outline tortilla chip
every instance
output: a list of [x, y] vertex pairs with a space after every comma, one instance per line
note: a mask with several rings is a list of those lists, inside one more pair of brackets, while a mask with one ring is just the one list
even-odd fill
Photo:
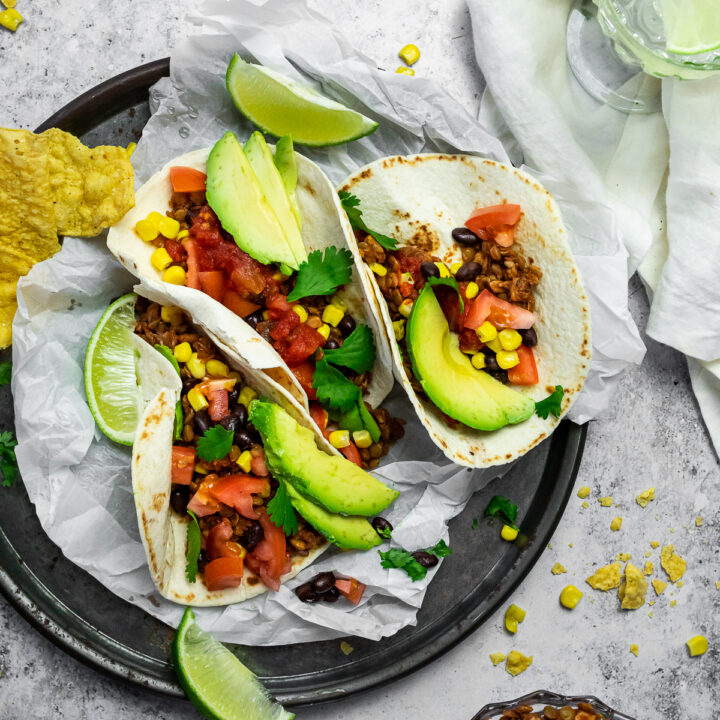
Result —
[[16, 288], [19, 277], [27, 274], [35, 261], [22, 253], [0, 245], [0, 349], [4, 349], [11, 344], [12, 331], [12, 321], [17, 307], [16, 294]]
[[55, 214], [57, 221], [57, 232], [62, 235], [93, 236], [119, 221], [134, 204], [134, 173], [126, 151], [123, 147], [101, 146], [92, 149], [83, 145], [75, 136], [54, 128], [44, 132], [40, 137], [46, 139], [49, 151], [48, 162], [51, 189], [55, 202]]

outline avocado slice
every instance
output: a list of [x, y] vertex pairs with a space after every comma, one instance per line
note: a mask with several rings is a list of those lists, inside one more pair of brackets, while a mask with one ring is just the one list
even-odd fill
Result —
[[290, 482], [285, 482], [286, 491], [294, 508], [301, 516], [330, 542], [342, 549], [350, 549], [367, 550], [381, 543], [381, 538], [366, 518], [361, 516], [344, 516], [329, 512], [294, 489]]
[[406, 335], [408, 348], [413, 369], [427, 395], [438, 408], [451, 417], [475, 429], [491, 432], [506, 425], [522, 422], [534, 413], [535, 404], [532, 399], [510, 388], [483, 371], [479, 371], [473, 367], [468, 356], [460, 350], [458, 336], [450, 331], [446, 318], [431, 286], [426, 284], [415, 303], [408, 324]]
[[244, 146], [243, 151], [258, 180], [260, 186], [265, 196], [273, 209], [282, 228], [296, 262], [294, 268], [298, 266], [307, 259], [307, 252], [296, 220], [294, 216], [286, 188], [274, 161], [273, 156], [262, 134], [256, 131], [251, 136]]
[[295, 193], [298, 177], [297, 166], [292, 139], [290, 135], [286, 135], [279, 138], [276, 144], [274, 156], [274, 162], [282, 180], [290, 202], [291, 208], [296, 220], [298, 227], [302, 230], [302, 218], [297, 201]]
[[259, 262], [266, 264], [273, 262], [284, 263], [296, 270], [299, 265], [276, 214], [263, 191], [257, 177], [233, 132], [227, 132], [215, 145], [208, 155], [206, 193], [208, 203], [218, 216], [224, 229], [232, 235], [239, 247]]
[[268, 466], [271, 472], [293, 486], [295, 490], [332, 512], [347, 515], [373, 516], [381, 512], [395, 500], [399, 493], [389, 488], [353, 463], [340, 456], [329, 455], [318, 448], [312, 431], [300, 425], [279, 406], [267, 401], [257, 400], [251, 404], [250, 421], [262, 437]]

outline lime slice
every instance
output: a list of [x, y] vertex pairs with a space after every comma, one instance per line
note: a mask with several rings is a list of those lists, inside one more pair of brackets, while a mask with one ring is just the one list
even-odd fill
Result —
[[86, 351], [84, 376], [87, 399], [92, 415], [103, 433], [112, 440], [125, 445], [132, 445], [137, 424], [141, 414], [141, 398], [136, 380], [135, 355], [131, 340], [135, 323], [135, 294], [130, 293], [113, 302], [103, 314], [91, 337]]
[[204, 716], [213, 720], [290, 720], [295, 717], [273, 700], [255, 675], [218, 641], [197, 626], [192, 608], [187, 607], [173, 643], [173, 660], [179, 681], [191, 702]]
[[226, 86], [238, 110], [263, 131], [276, 136], [290, 135], [296, 144], [323, 146], [345, 143], [370, 134], [377, 128], [378, 123], [353, 110], [322, 96], [312, 89], [263, 66], [247, 63], [236, 54], [229, 64], [226, 76]]
[[682, 2], [675, 0], [661, 0], [661, 6], [667, 41], [667, 51], [678, 54], [697, 54], [710, 51], [720, 47], [720, 12], [718, 8], [717, 0], [686, 0]]

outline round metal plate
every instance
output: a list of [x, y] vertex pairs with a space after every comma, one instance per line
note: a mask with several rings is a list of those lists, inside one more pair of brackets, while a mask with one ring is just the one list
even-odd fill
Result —
[[[400, 678], [443, 654], [484, 622], [521, 582], [542, 553], [561, 517], [569, 497], [582, 454], [586, 429], [565, 421], [549, 439], [515, 464], [509, 473], [474, 495], [465, 511], [449, 523], [453, 553], [441, 567], [430, 586], [415, 625], [379, 642], [349, 637], [354, 652], [345, 657], [338, 640], [271, 647], [234, 646], [235, 654], [259, 676], [267, 687], [285, 705], [296, 706], [332, 700]], [[68, 561], [44, 533], [20, 480], [12, 488], [3, 488], [0, 506], [0, 590], [14, 607], [40, 631], [68, 653], [99, 670], [173, 696], [182, 696], [168, 656], [174, 631], [111, 593], [92, 577]], [[88, 144], [125, 144], [138, 138], [149, 116], [148, 91], [153, 83], [170, 72], [167, 58], [126, 72], [80, 96], [46, 121], [38, 130], [56, 126], [77, 134]], [[497, 522], [481, 518], [488, 501], [495, 494], [510, 494], [521, 509], [524, 544], [499, 542]], [[13, 411], [9, 386], [0, 388], [0, 429], [13, 427]], [[10, 359], [8, 351], [0, 354], [0, 360]], [[475, 530], [473, 518], [480, 518]]]

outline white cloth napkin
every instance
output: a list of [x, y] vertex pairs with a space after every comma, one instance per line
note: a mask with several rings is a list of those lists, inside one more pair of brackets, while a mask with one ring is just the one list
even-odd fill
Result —
[[[662, 82], [663, 113], [626, 115], [594, 100], [576, 81], [567, 62], [565, 33], [572, 0], [503, 0], [468, 0], [473, 25], [476, 56], [487, 84], [480, 111], [481, 120], [497, 134], [515, 162], [524, 161], [553, 189], [546, 176], [573, 184], [586, 212], [568, 217], [568, 224], [592, 247], [600, 247], [608, 268], [607, 281], [624, 294], [628, 277], [638, 269], [653, 300], [647, 334], [687, 354], [693, 386], [715, 447], [720, 450], [720, 283], [717, 276], [720, 255], [720, 77], [688, 83], [668, 78]], [[626, 357], [638, 362], [642, 358], [639, 334], [619, 325], [615, 349], [625, 348]], [[598, 223], [597, 205], [607, 211]]]

